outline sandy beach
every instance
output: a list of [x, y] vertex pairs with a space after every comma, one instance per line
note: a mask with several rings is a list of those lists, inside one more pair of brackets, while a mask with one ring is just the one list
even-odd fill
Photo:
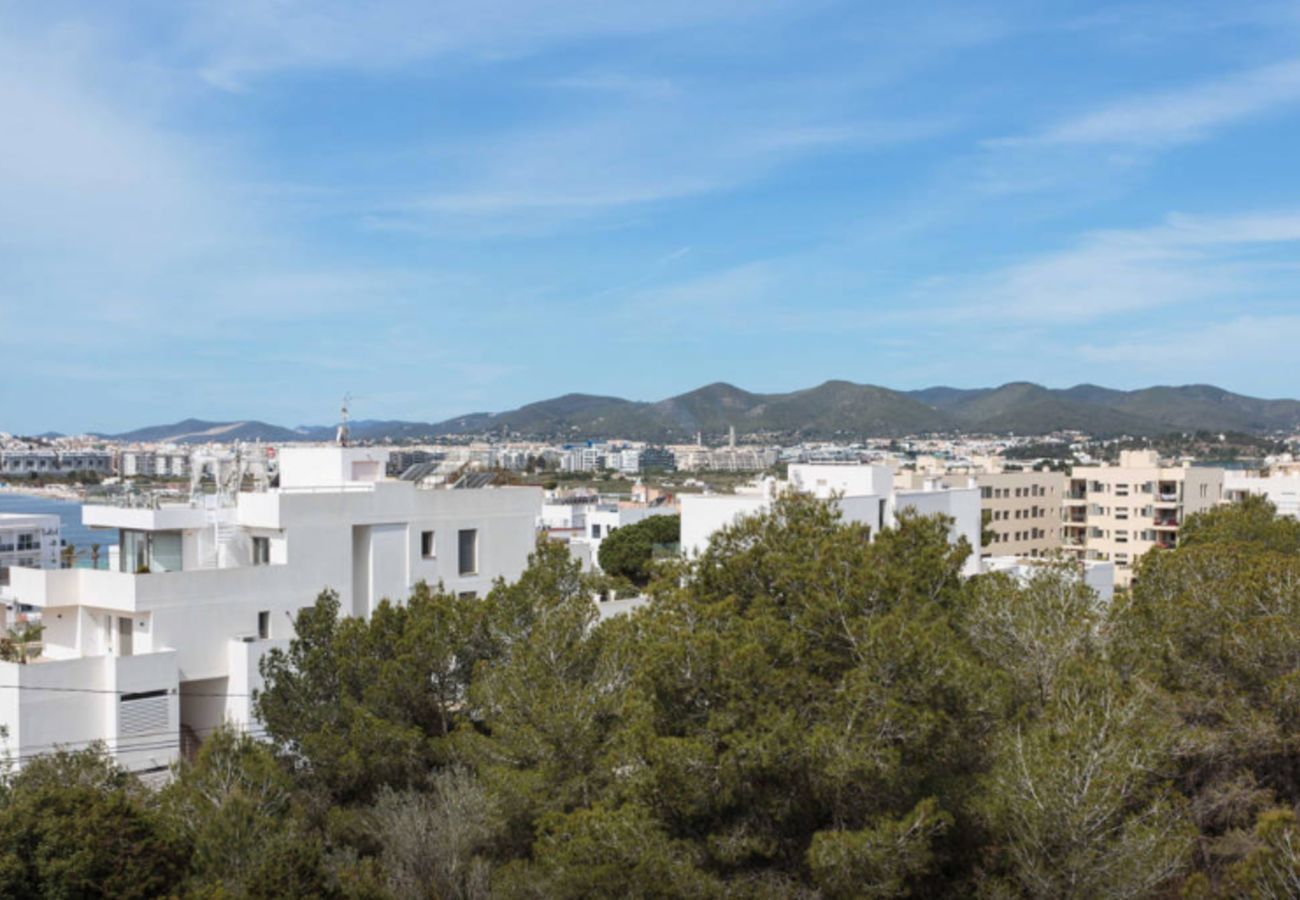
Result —
[[47, 499], [79, 501], [84, 499], [84, 490], [62, 485], [26, 486], [6, 482], [0, 484], [0, 493], [21, 495]]

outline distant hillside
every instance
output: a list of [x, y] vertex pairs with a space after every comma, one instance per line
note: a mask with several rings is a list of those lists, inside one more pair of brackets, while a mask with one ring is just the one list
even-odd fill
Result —
[[173, 424], [147, 427], [124, 433], [106, 436], [122, 442], [152, 442], [201, 443], [216, 441], [249, 441], [280, 442], [301, 441], [309, 438], [302, 432], [258, 421], [214, 422], [195, 419], [187, 419]]
[[[1022, 381], [991, 388], [965, 389], [939, 386], [906, 392], [842, 381], [829, 381], [819, 386], [787, 393], [758, 394], [721, 382], [653, 403], [600, 395], [569, 394], [499, 413], [475, 412], [437, 423], [366, 420], [352, 422], [351, 433], [358, 440], [415, 440], [452, 435], [502, 434], [568, 440], [614, 437], [653, 441], [688, 441], [698, 432], [717, 437], [733, 426], [739, 434], [766, 433], [798, 438], [893, 437], [925, 433], [1044, 434], [1065, 429], [1101, 436], [1144, 436], [1186, 431], [1233, 431], [1255, 433], [1300, 429], [1300, 401], [1251, 398], [1208, 385], [1160, 386], [1125, 392], [1089, 384], [1057, 390]], [[290, 429], [255, 421], [221, 423], [190, 419], [175, 424], [145, 428], [112, 437], [119, 440], [197, 442], [220, 440], [320, 441], [333, 439], [334, 426], [302, 426]]]

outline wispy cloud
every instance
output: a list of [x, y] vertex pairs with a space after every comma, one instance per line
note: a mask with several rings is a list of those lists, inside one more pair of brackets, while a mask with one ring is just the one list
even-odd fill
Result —
[[390, 69], [428, 58], [494, 59], [528, 54], [545, 47], [594, 39], [660, 34], [732, 19], [746, 19], [793, 7], [790, 0], [695, 2], [691, 0], [664, 0], [651, 6], [630, 0], [616, 0], [595, 4], [570, 0], [537, 4], [528, 0], [480, 0], [471, 4], [440, 0], [376, 0], [363, 4], [342, 0], [207, 0], [192, 6], [180, 25], [206, 79], [219, 87], [240, 91], [261, 76], [278, 71], [307, 68]]
[[1151, 148], [1170, 146], [1203, 139], [1216, 130], [1300, 101], [1300, 59], [1291, 59], [1165, 92], [1129, 97], [1058, 123], [1037, 134], [991, 142], [992, 146], [1061, 145], [1128, 145]]
[[667, 202], [737, 189], [769, 175], [774, 169], [821, 154], [859, 152], [918, 141], [951, 128], [951, 122], [938, 120], [847, 122], [817, 121], [834, 115], [830, 110], [771, 109], [758, 118], [719, 111], [723, 98], [714, 96], [683, 103], [596, 116], [561, 127], [516, 130], [484, 141], [474, 154], [456, 154], [462, 166], [446, 177], [457, 185], [378, 206], [365, 213], [365, 224], [374, 229], [436, 234], [487, 235], [546, 232], [560, 225]]
[[1289, 289], [1300, 246], [1300, 211], [1218, 217], [1172, 216], [1159, 226], [1143, 229], [1099, 231], [1085, 236], [1074, 247], [1033, 258], [979, 276], [933, 279], [919, 293], [964, 320], [981, 317], [1020, 323], [1078, 323], [1102, 320], [1150, 309], [1220, 300], [1235, 302], [1267, 300]]
[[1121, 366], [1130, 377], [1164, 383], [1205, 381], [1207, 372], [1216, 373], [1214, 377], [1247, 385], [1257, 378], [1261, 360], [1288, 360], [1294, 356], [1296, 346], [1300, 346], [1300, 314], [1230, 316], [1225, 320], [1168, 323], [1160, 328], [1144, 328], [1134, 334], [1113, 341], [1089, 341], [1080, 346], [1076, 353], [1086, 364], [1098, 367]]

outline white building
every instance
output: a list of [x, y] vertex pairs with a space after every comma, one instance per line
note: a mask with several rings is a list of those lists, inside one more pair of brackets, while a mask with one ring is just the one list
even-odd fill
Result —
[[0, 663], [0, 682], [18, 688], [0, 692], [0, 722], [7, 730], [3, 747], [19, 762], [60, 745], [79, 747], [101, 739], [129, 770], [160, 773], [177, 758], [183, 737], [201, 739], [226, 720], [244, 728], [252, 724], [251, 692], [259, 687], [258, 661], [273, 647], [284, 647], [293, 635], [293, 616], [326, 588], [337, 591], [344, 614], [367, 616], [384, 597], [402, 601], [418, 580], [466, 595], [483, 595], [497, 577], [518, 578], [534, 545], [541, 490], [531, 487], [423, 490], [411, 482], [384, 479], [387, 451], [367, 448], [297, 447], [280, 450], [280, 488], [154, 508], [84, 507], [85, 524], [121, 529], [112, 570], [11, 570], [12, 598], [40, 608], [45, 627], [43, 658], [30, 664]]
[[[1080, 574], [1084, 582], [1096, 595], [1099, 601], [1109, 604], [1113, 598], [1115, 583], [1115, 567], [1112, 562], [1097, 560], [1070, 560], [1076, 571]], [[1038, 557], [999, 556], [984, 559], [983, 563], [985, 572], [1004, 572], [1022, 582], [1028, 582], [1039, 568], [1053, 564], [1054, 560]]]
[[152, 449], [141, 449], [135, 448], [122, 450], [119, 455], [119, 474], [124, 477], [167, 477], [178, 478], [189, 477], [191, 470], [191, 451], [172, 447]]
[[0, 586], [8, 585], [11, 567], [23, 567], [39, 569], [54, 569], [60, 566], [61, 540], [59, 516], [51, 514], [0, 514]]
[[31, 448], [0, 450], [0, 475], [11, 477], [38, 475], [63, 475], [77, 473], [91, 473], [102, 476], [112, 475], [113, 469], [113, 452], [105, 450]]
[[1223, 494], [1226, 501], [1235, 502], [1249, 495], [1265, 496], [1276, 508], [1278, 514], [1300, 519], [1300, 474], [1280, 474], [1260, 475], [1256, 473], [1225, 469], [1223, 477]]
[[585, 571], [599, 571], [599, 548], [604, 539], [621, 527], [638, 522], [655, 515], [676, 515], [679, 509], [671, 505], [634, 504], [593, 498], [584, 502], [549, 501], [543, 504], [539, 523], [551, 538], [566, 541], [572, 555], [582, 563]]
[[962, 571], [971, 576], [980, 571], [979, 553], [981, 525], [979, 489], [975, 487], [944, 488], [931, 481], [914, 490], [895, 490], [893, 470], [890, 466], [818, 464], [791, 464], [786, 484], [767, 478], [750, 492], [727, 495], [684, 495], [680, 497], [682, 520], [682, 553], [689, 556], [699, 554], [715, 532], [743, 518], [766, 510], [781, 491], [788, 488], [826, 499], [833, 497], [845, 520], [869, 525], [873, 536], [895, 525], [900, 512], [910, 509], [923, 515], [941, 514], [954, 519], [950, 538], [955, 542], [964, 536], [973, 551]]

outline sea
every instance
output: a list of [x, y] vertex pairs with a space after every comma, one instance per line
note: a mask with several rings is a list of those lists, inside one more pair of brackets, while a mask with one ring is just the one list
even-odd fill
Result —
[[61, 536], [64, 543], [77, 547], [77, 567], [90, 567], [92, 557], [91, 548], [93, 544], [100, 544], [99, 567], [107, 569], [108, 565], [108, 548], [118, 544], [118, 534], [117, 529], [89, 528], [82, 524], [82, 504], [78, 501], [26, 495], [16, 493], [0, 492], [0, 513], [57, 514], [61, 521]]

